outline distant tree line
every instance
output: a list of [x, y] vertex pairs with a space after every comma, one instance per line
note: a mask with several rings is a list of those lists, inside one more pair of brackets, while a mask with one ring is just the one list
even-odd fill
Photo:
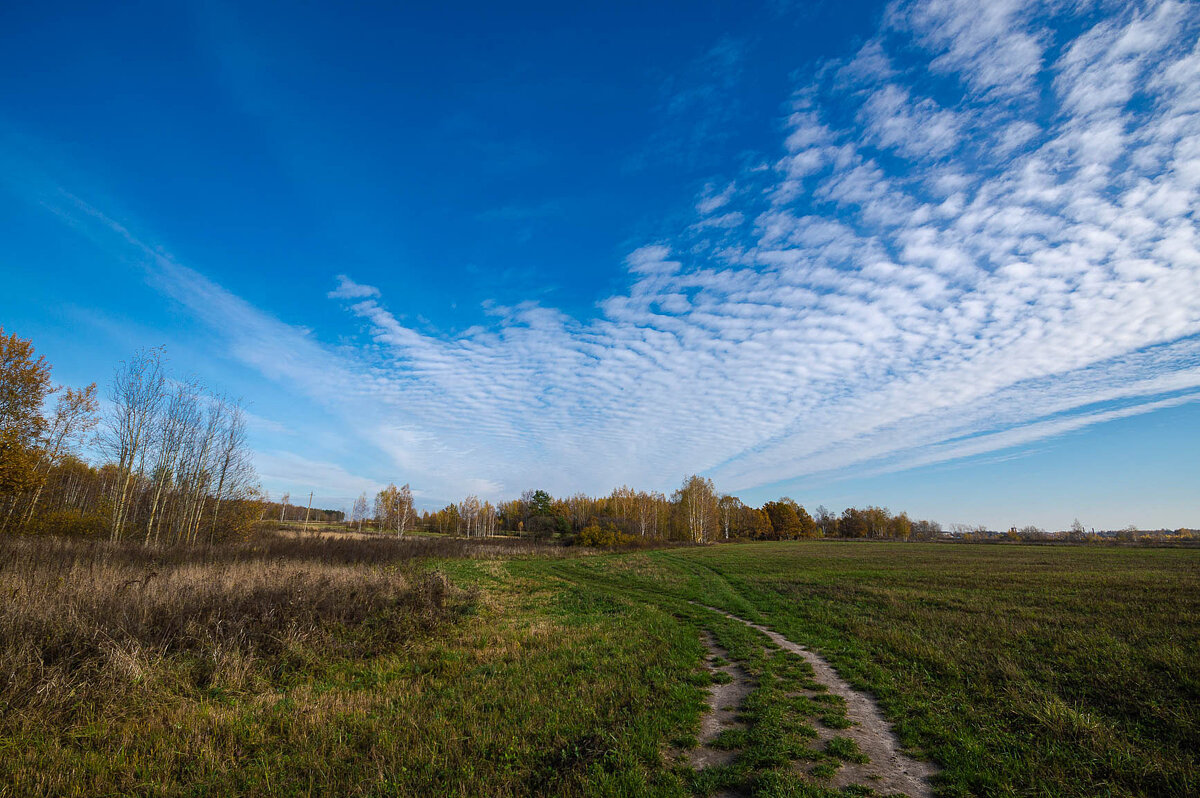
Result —
[[[0, 330], [0, 531], [25, 531], [140, 540], [146, 543], [199, 543], [244, 534], [262, 515], [259, 490], [246, 443], [246, 416], [238, 401], [207, 391], [193, 379], [174, 380], [167, 372], [162, 348], [140, 350], [116, 368], [102, 413], [95, 383], [79, 390], [51, 384], [51, 366], [35, 352], [31, 342]], [[101, 459], [97, 465], [85, 461], [81, 450], [90, 443]]]
[[309, 523], [340, 523], [345, 521], [346, 515], [345, 510], [337, 509], [309, 508], [305, 505], [298, 505], [292, 504], [290, 494], [284, 493], [278, 502], [264, 498], [261, 503], [261, 520], [275, 521], [281, 523], [303, 523], [307, 517]]
[[731, 495], [718, 492], [710, 479], [692, 474], [671, 495], [621, 486], [606, 496], [595, 497], [580, 493], [557, 499], [544, 490], [530, 490], [515, 499], [493, 505], [474, 496], [436, 511], [415, 514], [413, 527], [426, 531], [475, 537], [504, 533], [536, 537], [565, 536], [587, 545], [636, 545], [641, 542], [676, 541], [707, 543], [739, 540], [788, 540], [829, 537], [912, 540], [937, 538], [944, 533], [938, 522], [910, 519], [906, 513], [894, 514], [882, 507], [849, 508], [836, 515], [820, 505], [811, 512], [788, 496], [754, 507]]

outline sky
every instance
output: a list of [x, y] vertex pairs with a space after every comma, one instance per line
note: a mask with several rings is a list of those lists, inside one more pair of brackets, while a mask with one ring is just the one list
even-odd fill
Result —
[[809, 507], [877, 504], [946, 523], [1150, 528], [1200, 525], [1200, 11], [1194, 2], [649, 2], [596, 4], [520, 3], [291, 4], [219, 3], [2, 3], [0, 11], [0, 326], [33, 340], [63, 385], [107, 384], [117, 363], [141, 347], [164, 345], [172, 369], [246, 402], [255, 463], [265, 490], [340, 508], [390, 482], [410, 484], [424, 509], [474, 494], [496, 501], [530, 488], [602, 494], [621, 484], [669, 492], [694, 472], [753, 504], [788, 494]]

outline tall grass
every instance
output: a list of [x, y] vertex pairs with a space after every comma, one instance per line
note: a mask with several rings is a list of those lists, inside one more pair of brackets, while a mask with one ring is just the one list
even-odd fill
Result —
[[39, 538], [0, 538], [0, 725], [31, 713], [42, 722], [79, 722], [127, 699], [129, 692], [150, 690], [153, 682], [169, 679], [197, 689], [244, 690], [284, 677], [288, 670], [328, 655], [364, 656], [396, 645], [415, 632], [432, 629], [469, 604], [471, 596], [461, 592], [450, 600], [448, 582], [424, 564], [431, 555], [479, 556], [485, 548], [447, 541], [300, 539], [272, 536], [247, 544], [201, 548], [175, 547], [150, 549], [136, 545]]

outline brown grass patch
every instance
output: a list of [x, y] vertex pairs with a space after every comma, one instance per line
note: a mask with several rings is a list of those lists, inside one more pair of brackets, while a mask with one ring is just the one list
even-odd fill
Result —
[[425, 565], [432, 552], [446, 553], [445, 542], [298, 540], [271, 536], [249, 544], [199, 548], [146, 548], [132, 545], [49, 539], [0, 539], [0, 717], [6, 726], [22, 713], [33, 713], [40, 721], [83, 722], [137, 690], [148, 693], [149, 688], [234, 691], [262, 688], [298, 670], [313, 671], [329, 656], [362, 657], [392, 649], [416, 632], [436, 627], [469, 604], [473, 597], [453, 590], [445, 578]]

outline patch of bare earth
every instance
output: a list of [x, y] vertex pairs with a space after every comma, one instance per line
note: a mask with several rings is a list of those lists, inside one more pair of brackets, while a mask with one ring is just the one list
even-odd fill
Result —
[[713, 608], [708, 608], [766, 634], [779, 647], [804, 658], [813, 668], [816, 681], [824, 685], [831, 694], [841, 697], [845, 702], [846, 717], [853, 724], [850, 728], [834, 730], [814, 721], [819, 738], [824, 742], [834, 737], [852, 738], [869, 761], [865, 764], [845, 763], [827, 783], [830, 787], [840, 788], [855, 784], [866, 786], [886, 795], [902, 793], [912, 798], [927, 798], [932, 795], [930, 780], [936, 768], [930, 763], [914, 759], [903, 752], [898, 739], [870, 696], [856, 690], [840, 677], [831, 665], [817, 654], [764, 626], [753, 623]]

